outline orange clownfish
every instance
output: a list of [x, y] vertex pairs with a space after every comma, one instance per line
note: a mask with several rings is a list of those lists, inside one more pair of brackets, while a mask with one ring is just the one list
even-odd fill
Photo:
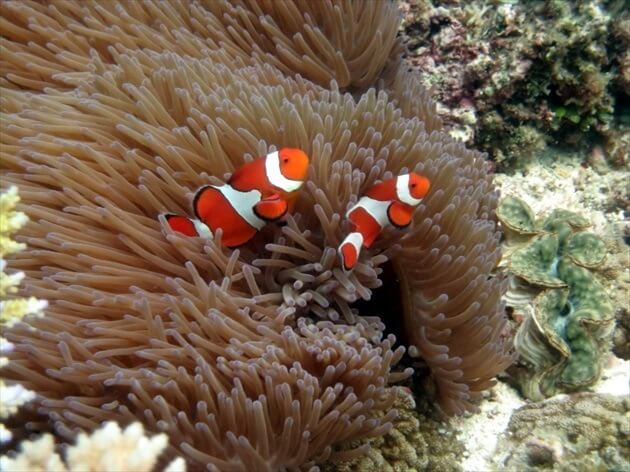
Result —
[[379, 183], [370, 188], [366, 194], [345, 214], [353, 224], [355, 229], [341, 243], [338, 250], [342, 262], [342, 266], [345, 271], [351, 271], [356, 264], [362, 247], [369, 248], [385, 226], [392, 225], [401, 229], [407, 227], [411, 222], [414, 209], [422, 200], [429, 190], [430, 184], [428, 178], [412, 172]]
[[300, 149], [283, 148], [244, 165], [237, 169], [228, 182], [222, 185], [208, 185], [200, 188], [195, 194], [192, 205], [196, 220], [182, 216], [171, 214], [164, 215], [171, 229], [189, 236], [211, 238], [218, 229], [222, 229], [222, 243], [229, 247], [239, 246], [250, 240], [265, 224], [278, 220], [286, 213], [296, 197], [296, 191], [303, 185], [308, 171], [309, 157]]

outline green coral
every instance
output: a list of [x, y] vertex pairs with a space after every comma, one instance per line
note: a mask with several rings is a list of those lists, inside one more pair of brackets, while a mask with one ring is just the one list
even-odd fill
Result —
[[[505, 233], [508, 241], [517, 235], [518, 247], [509, 253], [508, 269], [520, 282], [511, 284], [511, 291], [520, 293], [508, 294], [508, 300], [519, 300], [520, 305], [514, 308], [524, 310], [524, 319], [516, 334], [515, 345], [520, 361], [513, 371], [514, 378], [527, 398], [539, 400], [561, 391], [580, 390], [596, 382], [600, 375], [603, 358], [608, 353], [610, 337], [614, 321], [613, 307], [605, 290], [592, 271], [602, 265], [606, 257], [606, 244], [595, 234], [584, 231], [588, 226], [588, 220], [573, 212], [557, 209], [542, 221], [536, 221], [532, 209], [520, 199], [509, 197], [500, 202], [497, 214], [503, 226], [511, 230]], [[533, 300], [524, 294], [537, 294]]]

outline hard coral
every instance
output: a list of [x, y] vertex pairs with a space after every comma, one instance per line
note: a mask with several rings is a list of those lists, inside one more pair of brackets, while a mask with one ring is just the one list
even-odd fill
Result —
[[517, 470], [521, 471], [550, 470], [568, 471], [573, 470], [601, 470], [616, 471], [627, 470], [630, 466], [628, 459], [630, 452], [628, 444], [630, 417], [630, 405], [627, 398], [589, 393], [564, 395], [541, 402], [528, 404], [520, 408], [512, 416], [506, 432], [496, 450], [501, 452], [496, 458], [496, 467], [500, 470]]
[[395, 403], [400, 415], [394, 420], [392, 430], [385, 435], [371, 441], [369, 450], [363, 455], [347, 461], [323, 464], [322, 472], [335, 472], [374, 471], [390, 472], [405, 471], [430, 471], [441, 472], [462, 470], [461, 458], [465, 451], [463, 442], [458, 439], [456, 433], [449, 424], [445, 424], [438, 414], [421, 414], [418, 409], [422, 410], [423, 406], [418, 407], [407, 399], [403, 398]]
[[[302, 2], [278, 10], [272, 3], [244, 2], [93, 2], [2, 2], [8, 61], [2, 62], [4, 177], [22, 187], [26, 211], [33, 219], [22, 234], [30, 249], [10, 262], [27, 273], [28, 293], [51, 300], [48, 316], [34, 323], [35, 331], [17, 325], [7, 334], [17, 347], [6, 373], [41, 394], [41, 411], [53, 419], [58, 434], [71, 437], [78, 428], [94, 429], [103, 419], [130, 422], [140, 418], [151, 431], [165, 431], [194, 467], [204, 464], [215, 470], [271, 470], [295, 468], [334, 458], [349, 458], [365, 449], [332, 452], [335, 445], [389, 431], [399, 390], [389, 385], [411, 374], [392, 370], [403, 353], [378, 319], [357, 314], [352, 305], [381, 285], [381, 266], [390, 259], [402, 287], [409, 342], [431, 368], [443, 409], [452, 414], [474, 408], [474, 400], [511, 361], [500, 299], [506, 285], [489, 274], [500, 258], [494, 214], [497, 198], [482, 155], [455, 143], [443, 132], [433, 105], [415, 79], [401, 68], [387, 3]], [[217, 240], [207, 243], [167, 232], [156, 216], [165, 210], [187, 213], [190, 193], [201, 184], [215, 182], [256, 153], [287, 145], [303, 148], [313, 159], [310, 180], [285, 228], [270, 227], [249, 245], [230, 253]], [[415, 225], [405, 234], [390, 230], [363, 256], [352, 276], [340, 270], [334, 253], [345, 231], [342, 215], [371, 184], [407, 169], [424, 173], [432, 182], [432, 191], [415, 214]], [[372, 51], [379, 31], [390, 51], [370, 61], [356, 51]], [[321, 87], [332, 77], [358, 96], [343, 93], [337, 82]], [[357, 91], [378, 78], [379, 90]]]
[[[17, 187], [11, 187], [0, 195], [0, 327], [2, 335], [6, 329], [28, 316], [42, 316], [42, 312], [46, 307], [46, 302], [32, 298], [25, 299], [14, 296], [18, 289], [18, 285], [24, 277], [24, 273], [16, 272], [11, 274], [5, 273], [7, 257], [25, 248], [24, 244], [19, 244], [12, 239], [14, 235], [28, 220], [25, 214], [16, 210], [16, 206], [19, 201]], [[36, 397], [34, 392], [28, 390], [19, 384], [7, 386], [2, 378], [0, 378], [0, 420], [4, 420], [9, 416], [15, 414], [20, 406]], [[5, 356], [14, 349], [14, 345], [0, 335], [0, 367], [5, 366], [9, 360]], [[11, 441], [12, 435], [10, 431], [0, 422], [0, 444]]]
[[[133, 423], [123, 430], [115, 423], [109, 422], [89, 436], [83, 433], [78, 436], [76, 445], [68, 447], [65, 462], [54, 450], [54, 438], [48, 434], [34, 441], [26, 441], [21, 444], [21, 452], [14, 457], [0, 456], [0, 469], [7, 471], [54, 472], [107, 471], [122, 471], [149, 472], [153, 470], [161, 453], [165, 448], [168, 441], [165, 433], [149, 438], [144, 435], [144, 427], [139, 423]], [[176, 458], [165, 468], [163, 472], [186, 472], [186, 467], [182, 458]]]
[[609, 342], [614, 320], [612, 305], [606, 292], [591, 271], [601, 266], [607, 256], [604, 242], [594, 234], [583, 231], [590, 223], [581, 216], [565, 210], [555, 210], [542, 221], [534, 221], [532, 211], [525, 202], [511, 196], [501, 201], [497, 213], [500, 221], [512, 231], [507, 233], [509, 245], [512, 233], [516, 233], [520, 244], [512, 244], [507, 269], [518, 278], [507, 295], [508, 303], [526, 316], [516, 335], [515, 345], [521, 364], [514, 368], [515, 378], [528, 398], [538, 400], [561, 391], [578, 390], [594, 383], [599, 377], [603, 360], [609, 350]]

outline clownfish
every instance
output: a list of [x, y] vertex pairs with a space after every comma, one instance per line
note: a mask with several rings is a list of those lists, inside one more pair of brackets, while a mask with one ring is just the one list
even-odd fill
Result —
[[354, 224], [354, 231], [347, 235], [338, 249], [344, 271], [351, 271], [356, 264], [362, 247], [369, 248], [382, 230], [389, 225], [402, 229], [408, 226], [411, 222], [414, 209], [422, 200], [429, 190], [430, 184], [428, 178], [412, 172], [373, 185], [345, 215]]
[[195, 194], [192, 205], [195, 219], [173, 214], [163, 214], [171, 229], [189, 236], [211, 238], [218, 229], [222, 229], [222, 243], [229, 247], [239, 246], [247, 242], [267, 223], [276, 221], [286, 214], [298, 194], [294, 193], [303, 185], [307, 175], [309, 163], [309, 157], [300, 149], [283, 148], [244, 165], [238, 169], [224, 185], [209, 185], [201, 187]]

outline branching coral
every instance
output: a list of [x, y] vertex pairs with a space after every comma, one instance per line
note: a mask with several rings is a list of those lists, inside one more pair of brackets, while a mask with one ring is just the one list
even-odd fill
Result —
[[17, 243], [10, 237], [29, 220], [23, 212], [14, 211], [19, 199], [17, 192], [17, 187], [13, 186], [0, 195], [0, 296], [2, 300], [0, 304], [0, 325], [4, 328], [9, 327], [19, 320], [28, 315], [34, 314], [41, 315], [42, 310], [46, 307], [46, 303], [32, 298], [26, 299], [18, 298], [13, 295], [18, 291], [18, 286], [24, 277], [24, 273], [18, 272], [11, 274], [5, 273], [7, 257], [25, 248], [24, 244]]
[[[27, 441], [21, 444], [22, 451], [16, 457], [10, 458], [6, 456], [0, 457], [0, 469], [7, 471], [54, 472], [105, 471], [126, 471], [149, 472], [154, 470], [158, 457], [167, 445], [167, 437], [163, 433], [148, 439], [144, 434], [144, 427], [139, 423], [134, 423], [123, 430], [115, 423], [109, 422], [89, 436], [83, 433], [78, 436], [76, 445], [68, 447], [65, 463], [54, 450], [54, 438], [48, 434], [34, 441]], [[185, 472], [186, 468], [184, 461], [180, 458], [174, 460], [165, 468], [163, 472]]]
[[[521, 240], [520, 244], [512, 244], [513, 248], [509, 257], [508, 268], [517, 278], [507, 295], [508, 303], [520, 311], [525, 310], [526, 316], [516, 335], [515, 344], [522, 366], [514, 369], [515, 376], [527, 397], [538, 400], [562, 390], [576, 390], [592, 384], [599, 378], [603, 358], [608, 352], [614, 318], [612, 305], [604, 289], [589, 269], [595, 269], [603, 264], [606, 254], [605, 243], [595, 234], [583, 231], [588, 225], [588, 221], [579, 215], [565, 210], [555, 210], [542, 221], [535, 221], [532, 210], [520, 199], [509, 197], [501, 202], [497, 214], [502, 223]], [[515, 239], [508, 237], [508, 244]]]
[[[50, 415], [60, 435], [71, 436], [77, 427], [92, 429], [105, 419], [129, 422], [139, 418], [153, 431], [165, 431], [192, 464], [220, 470], [276, 470], [356, 455], [364, 449], [332, 452], [335, 444], [388, 432], [398, 390], [389, 385], [411, 374], [392, 370], [405, 350], [383, 335], [383, 322], [354, 311], [353, 302], [372, 298], [385, 262], [392, 261], [403, 290], [406, 327], [412, 354], [421, 355], [432, 369], [442, 408], [451, 414], [474, 408], [474, 400], [511, 361], [500, 300], [505, 285], [488, 275], [500, 258], [493, 212], [497, 202], [483, 156], [452, 141], [441, 129], [432, 104], [414, 79], [399, 67], [388, 2], [376, 2], [365, 9], [352, 2], [322, 2], [304, 22], [317, 21], [317, 38], [329, 31], [334, 49], [320, 39], [313, 53], [332, 74], [324, 80], [307, 56], [281, 53], [289, 36], [296, 51], [304, 45], [294, 31], [310, 31], [294, 14], [305, 2], [281, 11], [271, 3], [242, 2], [235, 7], [223, 2], [107, 2], [36, 4], [6, 1], [1, 7], [12, 25], [3, 25], [8, 61], [3, 63], [3, 163], [6, 180], [21, 186], [26, 205], [22, 207], [33, 219], [22, 234], [30, 249], [10, 262], [28, 275], [28, 293], [52, 300], [47, 317], [35, 323], [35, 332], [17, 326], [8, 334], [17, 347], [6, 373], [42, 394], [41, 411]], [[305, 149], [313, 162], [310, 179], [285, 227], [268, 227], [247, 246], [231, 252], [216, 241], [206, 243], [169, 232], [156, 217], [162, 211], [187, 212], [190, 194], [200, 185], [222, 177], [253, 155], [288, 145]], [[415, 224], [408, 232], [386, 231], [349, 276], [341, 271], [334, 252], [347, 228], [340, 218], [370, 184], [406, 169], [415, 170], [431, 179], [432, 191], [415, 213]], [[264, 52], [247, 49], [232, 20], [252, 22], [253, 31], [272, 38]], [[357, 51], [368, 50], [380, 30], [389, 54], [369, 61]], [[351, 77], [324, 89], [321, 84], [343, 72], [335, 48], [342, 50]], [[340, 83], [355, 92], [378, 79], [383, 81], [356, 97], [339, 90]], [[263, 7], [283, 30], [277, 33], [258, 9]], [[348, 24], [348, 15], [369, 31]], [[24, 67], [24, 58], [41, 67]]]
[[[24, 278], [24, 274], [20, 272], [9, 274], [5, 273], [6, 263], [6, 257], [24, 249], [24, 245], [15, 242], [12, 238], [13, 234], [27, 222], [27, 218], [24, 213], [16, 211], [15, 208], [19, 200], [16, 187], [11, 187], [0, 195], [0, 327], [3, 335], [5, 329], [11, 326], [28, 315], [41, 316], [43, 310], [46, 306], [46, 302], [38, 300], [32, 297], [28, 299], [15, 297], [20, 281]], [[0, 377], [0, 419], [5, 419], [16, 412], [19, 407], [35, 397], [34, 392], [27, 390], [20, 384], [8, 386]], [[0, 368], [7, 364], [8, 359], [4, 356], [13, 350], [14, 346], [0, 335]], [[12, 436], [10, 432], [4, 425], [0, 423], [0, 444], [9, 441]]]

